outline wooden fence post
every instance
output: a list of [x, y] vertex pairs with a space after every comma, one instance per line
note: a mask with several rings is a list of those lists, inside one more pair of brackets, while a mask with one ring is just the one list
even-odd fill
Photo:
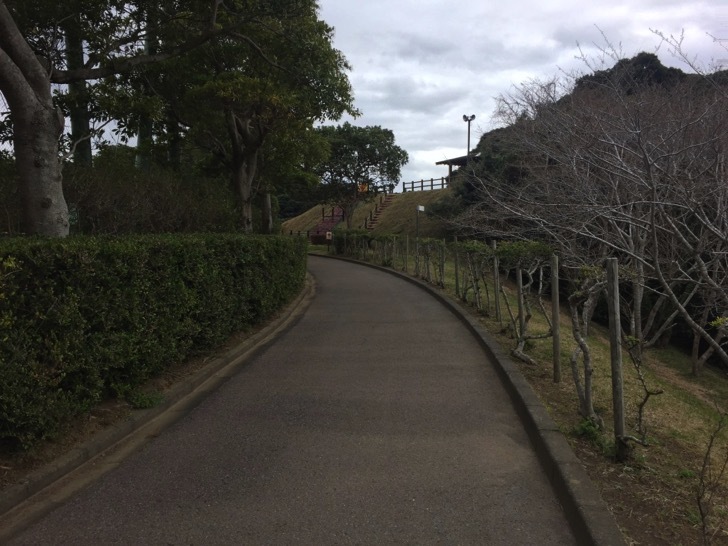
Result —
[[559, 262], [557, 254], [553, 254], [551, 258], [551, 272], [552, 318], [553, 365], [553, 381], [560, 384], [561, 378], [560, 347], [560, 308], [559, 285]]
[[496, 253], [497, 247], [497, 243], [494, 239], [491, 243], [491, 247], [493, 251], [493, 267], [494, 287], [495, 297], [494, 299], [496, 320], [502, 323], [502, 316], [500, 302], [500, 290], [501, 292], [499, 273], [499, 260]]
[[517, 300], [518, 308], [518, 321], [519, 331], [518, 336], [519, 338], [524, 335], [525, 329], [525, 321], [524, 300], [523, 287], [522, 270], [520, 264], [516, 269]]
[[460, 298], [459, 277], [459, 264], [458, 243], [458, 239], [456, 235], [454, 238], [454, 260], [455, 282], [455, 292], [456, 298]]
[[443, 238], [443, 244], [441, 248], [440, 257], [440, 271], [441, 287], [445, 289], [445, 268], [446, 246], [446, 240], [447, 239]]
[[409, 235], [406, 235], [405, 257], [404, 266], [404, 271], [408, 273], [408, 268], [409, 248]]
[[621, 331], [619, 291], [618, 258], [608, 258], [607, 263], [607, 282], [611, 361], [615, 446], [615, 457], [618, 462], [625, 462], [629, 457], [629, 444], [624, 440], [625, 434], [623, 389], [622, 366]]

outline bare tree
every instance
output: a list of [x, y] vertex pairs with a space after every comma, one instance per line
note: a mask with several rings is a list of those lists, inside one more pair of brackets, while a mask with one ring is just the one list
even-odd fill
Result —
[[[719, 320], [728, 308], [726, 284], [727, 199], [725, 186], [726, 98], [722, 91], [673, 69], [664, 68], [654, 55], [642, 54], [630, 60], [619, 60], [612, 70], [596, 70], [587, 76], [573, 75], [544, 82], [530, 81], [500, 99], [497, 115], [511, 127], [513, 140], [528, 168], [526, 176], [515, 186], [486, 175], [479, 178], [482, 203], [470, 210], [461, 222], [495, 233], [544, 238], [559, 247], [563, 255], [588, 264], [609, 255], [620, 257], [621, 267], [630, 273], [630, 304], [628, 308], [628, 335], [638, 341], [637, 351], [654, 344], [669, 331], [678, 314], [707, 345], [709, 352], [728, 362], [728, 356], [721, 344], [725, 337]], [[697, 305], [704, 305], [704, 318], [693, 318]]]

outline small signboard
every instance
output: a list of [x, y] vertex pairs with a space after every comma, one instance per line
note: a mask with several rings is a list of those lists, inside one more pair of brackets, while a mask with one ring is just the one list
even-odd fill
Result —
[[327, 231], [325, 236], [327, 241], [331, 241], [332, 239], [332, 233], [331, 231]]

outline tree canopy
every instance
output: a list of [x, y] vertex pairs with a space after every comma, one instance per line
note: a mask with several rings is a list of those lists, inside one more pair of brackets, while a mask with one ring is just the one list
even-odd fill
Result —
[[[256, 192], [254, 185], [266, 141], [305, 138], [315, 121], [336, 120], [345, 112], [356, 114], [344, 56], [332, 46], [332, 28], [319, 19], [316, 0], [283, 0], [272, 2], [234, 0], [230, 2], [191, 0], [173, 2], [72, 0], [66, 3], [0, 0], [0, 89], [10, 109], [2, 134], [12, 137], [23, 199], [23, 231], [60, 237], [68, 234], [68, 211], [62, 188], [60, 139], [64, 134], [64, 116], [71, 117], [72, 133], [64, 138], [77, 163], [90, 163], [90, 139], [94, 137], [93, 122], [112, 121], [120, 135], [139, 138], [141, 162], [155, 145], [165, 145], [169, 160], [179, 166], [181, 148], [201, 148], [228, 168], [231, 180], [238, 190], [242, 228], [251, 229], [250, 204]], [[300, 157], [277, 153], [278, 158], [300, 163]]]
[[338, 205], [343, 209], [350, 228], [351, 213], [358, 202], [371, 198], [381, 189], [399, 183], [402, 167], [409, 161], [407, 152], [395, 144], [395, 138], [392, 131], [378, 126], [357, 127], [347, 122], [342, 125], [334, 126], [320, 126], [317, 131], [327, 144], [330, 157], [320, 165], [317, 171], [322, 181], [321, 192], [322, 200]]

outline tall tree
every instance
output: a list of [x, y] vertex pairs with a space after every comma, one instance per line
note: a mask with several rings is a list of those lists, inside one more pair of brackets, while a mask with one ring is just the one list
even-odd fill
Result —
[[330, 151], [329, 159], [321, 164], [317, 170], [322, 182], [321, 190], [323, 199], [342, 208], [347, 222], [347, 227], [351, 229], [351, 219], [354, 208], [362, 201], [372, 199], [378, 190], [390, 184], [397, 184], [401, 175], [401, 169], [408, 161], [408, 153], [395, 144], [393, 131], [376, 126], [358, 127], [347, 122], [338, 126], [323, 126], [318, 129], [321, 136], [327, 141]]
[[[249, 232], [253, 226], [253, 202], [258, 194], [272, 191], [271, 184], [260, 186], [259, 170], [267, 141], [272, 138], [282, 141], [298, 133], [303, 134], [317, 121], [339, 119], [344, 112], [355, 114], [352, 91], [346, 72], [349, 67], [344, 56], [332, 46], [332, 28], [318, 18], [316, 2], [283, 1], [276, 4], [276, 12], [271, 12], [260, 27], [249, 31], [247, 35], [255, 38], [256, 47], [251, 49], [248, 44], [234, 35], [229, 39], [207, 47], [198, 70], [198, 82], [187, 93], [185, 115], [199, 144], [208, 147], [229, 170], [231, 183], [238, 196], [241, 228]], [[271, 224], [268, 217], [264, 225]]]
[[[63, 128], [63, 115], [52, 100], [51, 85], [98, 79], [130, 71], [137, 67], [165, 60], [188, 52], [220, 36], [238, 34], [239, 39], [255, 45], [249, 37], [239, 32], [244, 23], [256, 20], [258, 13], [247, 11], [235, 1], [231, 6], [218, 1], [191, 0], [161, 4], [144, 0], [125, 2], [108, 1], [95, 3], [100, 16], [84, 37], [88, 50], [83, 67], [64, 66], [61, 53], [62, 43], [50, 39], [47, 49], [38, 49], [33, 39], [27, 38], [15, 22], [20, 10], [26, 3], [9, 0], [0, 0], [0, 90], [7, 100], [13, 127], [13, 143], [19, 172], [22, 200], [22, 226], [26, 233], [61, 237], [69, 234], [68, 209], [63, 194], [58, 140]], [[151, 12], [162, 30], [158, 39], [170, 45], [165, 50], [155, 53], [144, 53], [143, 44], [148, 30], [142, 14]], [[61, 28], [60, 18], [55, 24]]]

